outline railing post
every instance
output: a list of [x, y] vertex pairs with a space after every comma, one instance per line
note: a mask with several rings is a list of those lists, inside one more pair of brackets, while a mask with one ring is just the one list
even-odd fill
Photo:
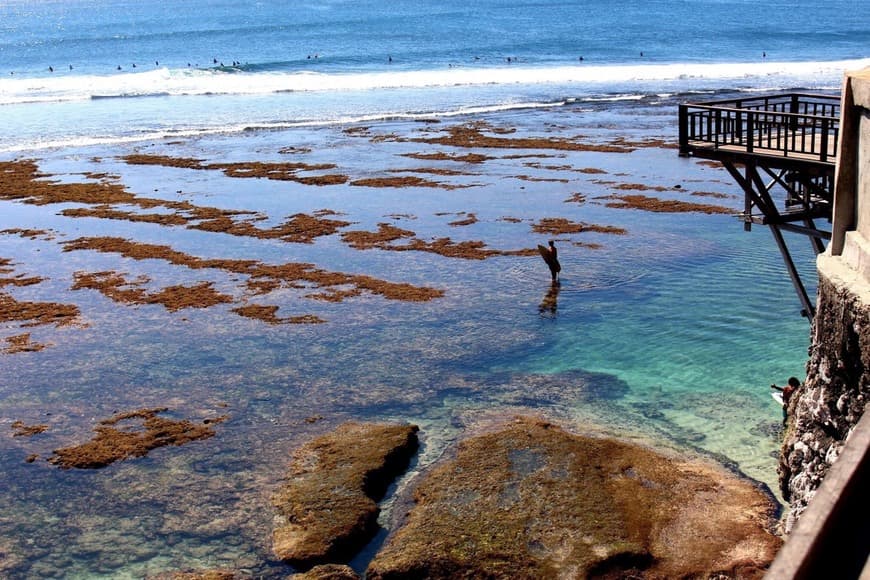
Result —
[[[796, 115], [799, 111], [799, 95], [795, 94], [791, 94], [791, 99], [790, 108], [789, 112]], [[797, 122], [798, 118], [795, 116], [791, 116], [789, 122], [789, 130], [796, 131], [797, 127]]]
[[752, 111], [747, 111], [747, 135], [746, 146], [747, 152], [751, 153], [754, 148], [754, 137], [755, 113]]
[[829, 133], [829, 119], [825, 118], [822, 118], [821, 125], [821, 129], [822, 133], [821, 138], [821, 143], [820, 160], [823, 162], [827, 162], [828, 155]]
[[688, 156], [688, 109], [686, 104], [679, 104], [679, 155], [683, 157]]
[[720, 135], [722, 134], [722, 112], [720, 109], [716, 109], [714, 115], [714, 146], [717, 150], [719, 146]]

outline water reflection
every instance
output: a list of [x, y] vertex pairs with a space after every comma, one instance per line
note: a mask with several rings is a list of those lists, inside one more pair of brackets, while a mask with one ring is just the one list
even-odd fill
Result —
[[556, 318], [558, 296], [561, 289], [561, 285], [560, 280], [554, 279], [539, 305], [539, 311], [541, 315], [550, 318]]

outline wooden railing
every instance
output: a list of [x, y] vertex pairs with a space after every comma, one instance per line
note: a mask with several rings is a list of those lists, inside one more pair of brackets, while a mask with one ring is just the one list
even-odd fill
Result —
[[680, 104], [679, 111], [680, 155], [688, 155], [696, 148], [713, 148], [730, 147], [749, 154], [760, 153], [795, 157], [826, 163], [834, 163], [837, 155], [840, 108], [840, 97], [797, 93], [770, 96]]

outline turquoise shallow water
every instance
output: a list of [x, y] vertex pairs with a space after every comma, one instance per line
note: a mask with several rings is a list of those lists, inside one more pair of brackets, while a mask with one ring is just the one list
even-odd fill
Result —
[[[335, 211], [355, 229], [373, 230], [383, 221], [414, 231], [420, 239], [478, 240], [503, 251], [534, 247], [551, 237], [531, 230], [545, 216], [626, 229], [624, 236], [591, 232], [555, 235], [564, 271], [555, 309], [542, 303], [552, 289], [544, 263], [535, 255], [466, 260], [425, 253], [351, 249], [334, 234], [304, 245], [117, 220], [63, 217], [59, 211], [77, 204], [32, 205], [3, 201], [0, 228], [37, 228], [50, 232], [34, 240], [4, 233], [1, 257], [12, 259], [14, 273], [46, 277], [39, 285], [4, 289], [18, 299], [74, 303], [87, 327], [3, 326], [3, 337], [26, 332], [48, 348], [39, 352], [0, 356], [0, 427], [2, 435], [0, 482], [0, 570], [12, 577], [136, 577], [179, 568], [234, 567], [276, 577], [289, 571], [269, 557], [270, 494], [279, 483], [292, 448], [347, 419], [412, 421], [422, 427], [421, 467], [437, 459], [467, 428], [492, 415], [534, 412], [713, 457], [774, 488], [781, 412], [767, 393], [769, 384], [803, 372], [809, 330], [772, 240], [762, 227], [748, 233], [729, 215], [651, 213], [605, 206], [620, 184], [634, 184], [633, 193], [739, 208], [742, 202], [724, 170], [678, 157], [674, 148], [641, 147], [630, 153], [489, 149], [476, 151], [492, 157], [480, 164], [412, 159], [407, 153], [466, 153], [464, 149], [412, 141], [467, 121], [484, 122], [501, 137], [568, 137], [593, 144], [621, 139], [675, 138], [675, 109], [648, 99], [592, 109], [576, 105], [476, 115], [432, 123], [396, 120], [352, 126], [304, 128], [42, 152], [39, 169], [65, 182], [89, 180], [85, 172], [104, 173], [137, 195], [262, 212], [270, 225], [298, 212]], [[365, 294], [337, 303], [306, 299], [311, 290], [285, 288], [257, 297], [243, 291], [244, 275], [86, 251], [62, 252], [61, 243], [98, 234], [163, 245], [203, 258], [257, 259], [267, 263], [308, 262], [324, 269], [443, 289], [443, 298], [413, 304]], [[43, 461], [55, 448], [88, 440], [95, 422], [122, 410], [166, 405], [171, 417], [200, 419], [228, 414], [214, 438], [92, 471], [60, 471]], [[282, 181], [231, 178], [218, 171], [127, 165], [119, 157], [133, 151], [215, 161], [299, 161], [332, 164], [349, 179], [410, 174], [470, 188], [314, 186]], [[208, 280], [238, 303], [170, 312], [157, 305], [119, 305], [90, 290], [70, 290], [76, 272], [108, 270], [149, 277], [149, 289]], [[237, 316], [229, 309], [243, 301], [279, 305], [279, 316], [316, 314], [325, 324], [275, 326]], [[49, 432], [30, 438], [10, 437], [12, 421], [49, 424]], [[795, 243], [797, 261], [807, 273], [814, 267], [808, 244]], [[472, 212], [479, 221], [463, 227], [449, 224]], [[459, 176], [422, 173], [426, 168], [459, 170]], [[31, 452], [41, 456], [34, 464], [23, 461]]]
[[[422, 427], [423, 446], [417, 468], [426, 467], [476, 424], [515, 413], [544, 413], [580, 428], [594, 428], [714, 458], [774, 489], [781, 416], [767, 386], [803, 372], [810, 332], [770, 235], [763, 227], [748, 233], [729, 215], [655, 213], [606, 207], [609, 195], [631, 193], [742, 208], [736, 185], [723, 170], [676, 156], [676, 104], [685, 100], [793, 89], [836, 92], [845, 70], [869, 65], [870, 13], [857, 1], [766, 3], [718, 0], [635, 2], [453, 2], [236, 2], [135, 3], [126, 0], [12, 1], [0, 5], [0, 161], [32, 159], [53, 179], [72, 183], [105, 179], [141, 196], [262, 214], [261, 228], [278, 224], [293, 214], [332, 210], [351, 225], [306, 245], [119, 220], [65, 217], [61, 212], [83, 204], [0, 202], [0, 229], [31, 228], [45, 232], [34, 237], [0, 233], [0, 258], [10, 260], [8, 276], [43, 276], [38, 284], [0, 288], [18, 300], [62, 302], [80, 308], [80, 326], [0, 324], [0, 340], [28, 332], [45, 350], [0, 356], [0, 576], [15, 578], [137, 578], [172, 570], [226, 567], [279, 578], [291, 571], [270, 556], [271, 498], [295, 446], [349, 419], [413, 421]], [[86, 251], [63, 252], [63, 244], [83, 236], [116, 236], [208, 258], [310, 263], [326, 271], [356, 274], [444, 290], [444, 297], [415, 304], [364, 293], [337, 303], [312, 299], [312, 288], [285, 287], [254, 296], [243, 274]], [[87, 441], [96, 423], [120, 411], [165, 406], [173, 419], [229, 416], [212, 438], [92, 471], [58, 470], [44, 461], [54, 449]], [[421, 240], [479, 241], [499, 250], [530, 249], [552, 237], [531, 227], [547, 216], [624, 229], [625, 235], [585, 232], [555, 235], [564, 270], [557, 294], [538, 255], [467, 260], [426, 253], [352, 249], [338, 233], [389, 224], [412, 231]], [[411, 175], [467, 188], [377, 188], [227, 177], [221, 171], [130, 165], [121, 159], [130, 152], [194, 158], [210, 163], [266, 161], [332, 165], [350, 180]], [[490, 158], [479, 164], [406, 156], [468, 153], [466, 149], [420, 141], [467, 122], [482, 122], [500, 138], [553, 137], [594, 144], [662, 139], [665, 146], [639, 147], [630, 153], [475, 148]], [[172, 285], [211, 282], [234, 303], [169, 312], [160, 305], [123, 306], [91, 290], [72, 290], [77, 272], [118, 271], [153, 292]], [[271, 325], [239, 316], [230, 309], [248, 303], [279, 306], [278, 316], [316, 315], [326, 321], [317, 325]], [[807, 240], [789, 238], [797, 264], [812, 287], [814, 262]], [[12, 437], [14, 421], [49, 426], [35, 437]], [[450, 225], [475, 214], [476, 224]], [[413, 484], [416, 468], [399, 486]]]

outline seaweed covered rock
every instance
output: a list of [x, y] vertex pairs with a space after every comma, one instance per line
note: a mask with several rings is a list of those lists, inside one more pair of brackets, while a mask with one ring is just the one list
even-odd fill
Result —
[[280, 523], [273, 531], [273, 550], [277, 557], [303, 569], [319, 563], [346, 562], [373, 537], [377, 530], [378, 501], [395, 477], [404, 471], [418, 446], [417, 435], [418, 427], [413, 425], [395, 425], [348, 422], [333, 431], [312, 441], [296, 451], [286, 482], [272, 500], [278, 510]]
[[316, 566], [307, 572], [291, 576], [290, 580], [360, 580], [360, 577], [348, 565], [330, 564]]
[[492, 432], [473, 437], [460, 444], [456, 457], [434, 468], [415, 489], [413, 506], [404, 525], [394, 533], [369, 567], [367, 579], [419, 578], [490, 578], [623, 577], [634, 574], [646, 577], [710, 577], [720, 573], [747, 578], [760, 577], [782, 543], [772, 532], [775, 508], [769, 496], [753, 484], [707, 462], [676, 459], [638, 445], [607, 438], [574, 435], [546, 422], [525, 418]]

